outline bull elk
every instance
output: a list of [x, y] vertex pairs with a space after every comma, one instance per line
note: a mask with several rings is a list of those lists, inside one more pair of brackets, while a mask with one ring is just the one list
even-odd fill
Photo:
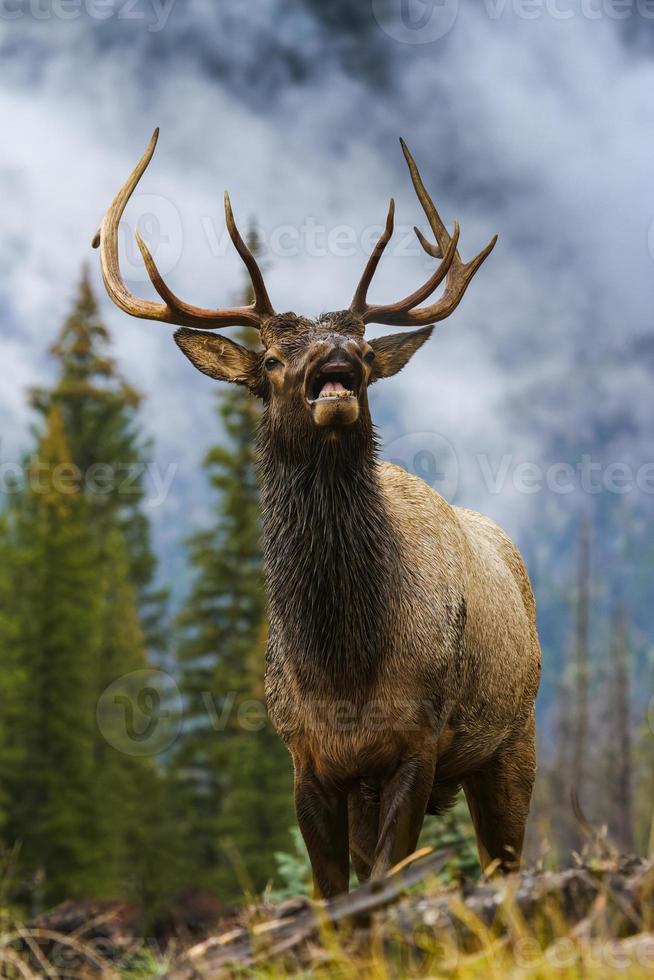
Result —
[[[412, 181], [435, 240], [415, 229], [423, 249], [438, 262], [432, 275], [413, 294], [386, 306], [368, 302], [369, 286], [393, 230], [394, 203], [348, 309], [314, 319], [274, 311], [258, 264], [237, 230], [228, 195], [225, 199], [227, 228], [252, 280], [252, 305], [210, 310], [193, 307], [175, 296], [164, 282], [144, 241], [135, 235], [159, 302], [137, 298], [126, 288], [118, 263], [118, 227], [124, 208], [154, 153], [158, 132], [108, 210], [96, 238], [105, 286], [114, 303], [132, 316], [178, 325], [174, 340], [195, 367], [211, 378], [243, 385], [264, 402], [258, 438], [263, 541], [269, 608], [266, 690], [270, 715], [294, 759], [296, 815], [310, 856], [317, 895], [328, 896], [347, 890], [350, 858], [360, 880], [381, 876], [414, 851], [425, 814], [442, 813], [463, 786], [474, 824], [481, 863], [509, 868], [519, 863], [535, 772], [534, 704], [541, 670], [533, 594], [521, 556], [506, 535], [488, 518], [449, 504], [424, 483], [396, 466], [380, 461], [368, 403], [368, 386], [398, 373], [432, 335], [434, 324], [452, 314], [497, 239], [467, 264], [459, 258], [459, 225], [449, 234], [428, 194], [412, 156], [402, 142]], [[259, 329], [262, 349], [255, 351], [205, 329], [240, 325]], [[418, 329], [365, 340], [367, 323]], [[442, 282], [445, 288], [436, 302], [422, 306]]]

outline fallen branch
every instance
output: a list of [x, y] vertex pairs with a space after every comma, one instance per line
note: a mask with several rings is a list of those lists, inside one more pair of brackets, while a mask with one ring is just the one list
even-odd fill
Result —
[[[419, 943], [427, 936], [432, 946], [458, 950], [459, 955], [473, 958], [510, 946], [518, 922], [541, 940], [543, 950], [563, 936], [569, 938], [581, 955], [598, 939], [615, 945], [615, 953], [633, 959], [648, 955], [652, 944], [647, 917], [654, 880], [654, 866], [638, 859], [619, 859], [553, 871], [529, 872], [466, 884], [464, 888], [434, 889], [407, 896], [408, 891], [438, 873], [448, 861], [451, 854], [440, 852], [401, 869], [398, 873], [326, 902], [293, 901], [280, 906], [268, 921], [242, 927], [209, 939], [189, 949], [170, 967], [165, 980], [215, 980], [232, 975], [234, 968], [259, 966], [281, 960], [292, 967], [313, 966], [335, 957], [334, 949], [344, 945], [349, 948], [381, 936], [385, 947], [419, 951]], [[356, 929], [339, 931], [338, 944], [329, 942], [330, 930], [350, 922]], [[372, 913], [376, 925], [370, 929]]]
[[364, 884], [353, 892], [339, 896], [329, 901], [310, 903], [295, 915], [270, 920], [247, 929], [232, 930], [223, 936], [213, 937], [191, 948], [177, 961], [165, 975], [165, 980], [192, 980], [219, 977], [226, 968], [237, 963], [242, 966], [251, 966], [263, 959], [274, 959], [298, 947], [325, 928], [334, 927], [348, 921], [358, 920], [393, 903], [410, 889], [430, 876], [438, 874], [452, 856], [450, 851], [436, 853], [424, 860], [415, 863], [386, 878]]

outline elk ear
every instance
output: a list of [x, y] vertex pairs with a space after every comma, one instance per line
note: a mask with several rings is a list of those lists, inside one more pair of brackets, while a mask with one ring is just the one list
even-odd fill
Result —
[[174, 338], [177, 345], [199, 371], [214, 379], [245, 385], [252, 390], [257, 389], [260, 383], [261, 375], [260, 369], [261, 359], [259, 354], [221, 335], [197, 330], [183, 328], [175, 331]]
[[430, 337], [435, 326], [431, 325], [408, 333], [401, 333], [383, 336], [369, 341], [375, 353], [375, 359], [372, 364], [372, 372], [371, 381], [395, 375], [405, 366], [413, 355]]

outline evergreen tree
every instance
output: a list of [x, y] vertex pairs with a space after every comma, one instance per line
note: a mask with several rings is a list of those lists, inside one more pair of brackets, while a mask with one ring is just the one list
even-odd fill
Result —
[[153, 888], [162, 891], [164, 880], [145, 835], [150, 825], [167, 826], [152, 805], [161, 802], [162, 776], [154, 760], [131, 750], [131, 745], [109, 735], [95, 716], [103, 692], [138, 671], [149, 677], [148, 641], [157, 642], [152, 626], [160, 616], [159, 596], [153, 601], [154, 560], [149, 543], [149, 528], [142, 509], [143, 479], [130, 480], [131, 493], [123, 493], [127, 468], [138, 466], [144, 449], [136, 422], [137, 394], [120, 376], [106, 352], [109, 341], [85, 273], [75, 305], [52, 349], [61, 367], [53, 389], [33, 391], [32, 403], [42, 417], [25, 491], [12, 504], [9, 515], [16, 528], [11, 594], [18, 622], [16, 647], [24, 681], [17, 703], [16, 742], [23, 751], [22, 765], [9, 774], [10, 805], [5, 838], [22, 842], [21, 867], [33, 905], [78, 896], [153, 898]]
[[68, 442], [71, 460], [77, 469], [81, 489], [88, 498], [90, 518], [98, 530], [108, 535], [118, 526], [125, 540], [131, 580], [137, 592], [141, 622], [150, 647], [162, 646], [161, 624], [165, 594], [153, 589], [156, 560], [151, 547], [149, 524], [143, 510], [145, 465], [152, 446], [141, 438], [136, 416], [142, 397], [119, 373], [109, 353], [110, 339], [108, 331], [101, 319], [88, 274], [84, 269], [74, 305], [50, 351], [59, 363], [59, 376], [53, 388], [32, 390], [31, 401], [36, 411], [45, 417], [53, 404], [58, 407]]
[[43, 880], [45, 901], [100, 892], [93, 864], [98, 837], [92, 794], [94, 779], [95, 704], [97, 697], [96, 659], [99, 640], [100, 595], [96, 539], [89, 526], [86, 503], [81, 494], [67, 482], [71, 461], [61, 416], [55, 405], [48, 412], [46, 427], [30, 471], [30, 490], [20, 503], [17, 518], [20, 561], [15, 571], [21, 587], [15, 591], [21, 625], [18, 642], [25, 678], [16, 736], [25, 753], [23, 771], [14, 774], [9, 832], [12, 840], [21, 841], [21, 866], [34, 882]]
[[[108, 738], [109, 732], [96, 726], [94, 747], [96, 774], [94, 785], [95, 803], [99, 821], [99, 845], [97, 859], [103, 866], [105, 878], [114, 894], [128, 893], [148, 905], [152, 886], [162, 887], [165, 876], [154, 869], [148, 859], [150, 831], [152, 827], [164, 823], [166, 815], [152, 810], [150, 805], [159, 793], [157, 783], [164, 779], [150, 757], [137, 754], [141, 745], [130, 737], [128, 726], [130, 722], [122, 710], [116, 720], [116, 738]], [[146, 688], [150, 670], [144, 635], [139, 619], [134, 586], [130, 580], [129, 562], [126, 544], [119, 530], [115, 529], [104, 541], [101, 588], [103, 601], [98, 654], [98, 691], [111, 690], [111, 702], [122, 696], [126, 711], [137, 701], [139, 692]], [[136, 691], [132, 681], [136, 677]]]
[[[225, 900], [237, 900], [245, 889], [261, 890], [275, 872], [274, 852], [287, 849], [292, 818], [291, 759], [268, 721], [263, 706], [263, 681], [266, 632], [264, 587], [259, 532], [259, 508], [255, 469], [255, 436], [259, 407], [250, 394], [232, 386], [218, 392], [219, 414], [224, 433], [222, 442], [208, 452], [204, 464], [215, 499], [213, 524], [189, 539], [190, 559], [195, 575], [193, 586], [179, 619], [180, 635], [178, 657], [185, 700], [185, 733], [178, 746], [174, 767], [183, 792], [184, 825], [189, 875]], [[245, 343], [253, 339], [245, 330], [239, 339]]]
[[14, 582], [17, 554], [11, 530], [9, 512], [0, 512], [0, 689], [2, 693], [0, 700], [0, 836], [4, 836], [3, 831], [7, 817], [7, 809], [10, 803], [7, 793], [7, 785], [16, 769], [20, 767], [22, 754], [20, 745], [16, 741], [17, 703], [21, 684], [21, 669], [16, 649], [19, 627], [18, 618], [15, 605]]

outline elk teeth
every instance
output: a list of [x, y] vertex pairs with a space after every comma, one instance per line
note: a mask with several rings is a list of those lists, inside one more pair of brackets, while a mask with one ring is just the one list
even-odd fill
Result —
[[352, 397], [354, 392], [350, 391], [345, 391], [335, 392], [334, 391], [330, 392], [320, 393], [319, 400], [331, 398], [334, 399]]

